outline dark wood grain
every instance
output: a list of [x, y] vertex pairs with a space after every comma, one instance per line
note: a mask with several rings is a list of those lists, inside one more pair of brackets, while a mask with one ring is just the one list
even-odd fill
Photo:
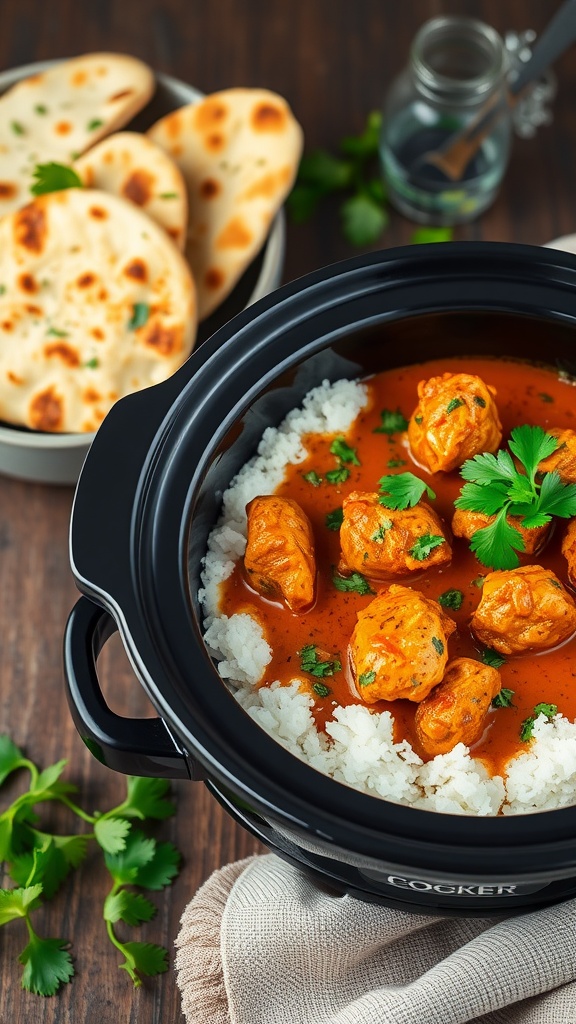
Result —
[[[401, 4], [394, 0], [220, 0], [216, 4], [201, 0], [99, 0], [88, 3], [69, 0], [1, 0], [0, 68], [93, 50], [113, 50], [136, 54], [156, 68], [187, 80], [206, 92], [234, 85], [269, 87], [285, 95], [305, 129], [307, 147], [336, 146], [341, 135], [359, 131], [366, 113], [380, 105], [386, 87], [404, 63], [411, 40], [422, 21], [446, 10], [439, 0], [417, 0]], [[0, 560], [1, 686], [0, 732], [6, 731], [43, 766], [63, 757], [69, 760], [68, 777], [81, 788], [81, 802], [89, 809], [108, 807], [122, 799], [124, 780], [100, 766], [83, 747], [69, 717], [62, 682], [61, 651], [63, 627], [76, 595], [68, 565], [67, 534], [72, 491], [0, 479]], [[25, 930], [16, 923], [0, 930], [2, 974], [0, 1024], [137, 1024], [170, 1024], [182, 1018], [174, 971], [134, 991], [104, 933], [101, 910], [107, 882], [99, 857], [95, 853], [38, 918], [43, 933], [66, 936], [73, 941], [77, 977], [57, 997], [46, 1000], [21, 992], [17, 955], [25, 943]], [[559, 90], [554, 122], [531, 141], [516, 141], [508, 174], [498, 200], [481, 220], [457, 231], [458, 237], [541, 242], [576, 229], [576, 116], [575, 112], [576, 62], [573, 50], [558, 63]], [[158, 918], [142, 929], [142, 938], [172, 946], [183, 909], [199, 885], [220, 865], [258, 850], [256, 841], [234, 824], [200, 784], [179, 784], [174, 787], [179, 813], [158, 832], [176, 843], [185, 855], [184, 869], [175, 885], [157, 897]], [[335, 208], [329, 205], [309, 226], [289, 227], [285, 280], [353, 254], [340, 235]], [[557, 7], [557, 0], [451, 0], [450, 12], [480, 16], [503, 32], [509, 28], [542, 27]], [[116, 641], [102, 658], [103, 685], [115, 709], [130, 716], [152, 713]], [[407, 243], [414, 225], [393, 213], [383, 245]]]

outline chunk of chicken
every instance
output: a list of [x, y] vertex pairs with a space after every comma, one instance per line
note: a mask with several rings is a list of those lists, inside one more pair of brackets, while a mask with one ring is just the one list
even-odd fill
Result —
[[496, 451], [501, 441], [502, 429], [494, 398], [496, 391], [477, 376], [464, 373], [448, 373], [419, 382], [418, 389], [419, 402], [409, 422], [408, 437], [412, 454], [417, 462], [434, 473], [441, 471], [448, 472], [461, 465], [468, 459], [479, 453]]
[[340, 531], [342, 557], [339, 567], [339, 571], [355, 570], [375, 580], [385, 580], [395, 576], [401, 576], [436, 565], [447, 565], [451, 560], [451, 549], [440, 518], [428, 505], [421, 503], [404, 510], [391, 510], [379, 503], [378, 494], [370, 492], [352, 492], [343, 500], [343, 520]]
[[408, 587], [393, 585], [386, 591], [382, 592], [360, 612], [349, 646], [350, 658], [358, 693], [366, 703], [404, 698], [414, 701], [421, 701], [443, 677], [447, 659], [447, 640], [457, 626], [437, 602], [427, 598]]
[[517, 654], [529, 651], [540, 651], [554, 647], [570, 637], [576, 629], [576, 604], [553, 572], [538, 565], [528, 565], [516, 569], [492, 572], [485, 577], [481, 600], [472, 618], [471, 625], [474, 632], [481, 642], [503, 654]]
[[576, 483], [576, 431], [569, 429], [552, 428], [546, 431], [558, 439], [559, 447], [548, 457], [540, 462], [538, 468], [541, 473], [557, 471], [564, 483]]
[[561, 550], [567, 561], [568, 569], [568, 577], [573, 586], [576, 586], [576, 518], [572, 518], [569, 522], [562, 541]]
[[500, 673], [495, 669], [469, 658], [458, 658], [448, 665], [443, 680], [418, 706], [415, 716], [415, 725], [418, 742], [423, 751], [431, 757], [449, 752], [460, 742], [468, 746], [480, 738], [492, 700], [501, 689]]
[[[490, 525], [495, 521], [497, 515], [489, 515], [479, 512], [460, 509], [456, 509], [452, 521], [452, 530], [455, 536], [470, 540], [477, 531]], [[520, 534], [524, 542], [524, 553], [533, 554], [540, 550], [544, 544], [550, 529], [550, 523], [539, 527], [525, 528], [520, 523], [520, 517], [509, 515], [507, 519], [510, 525], [514, 527]]]
[[244, 567], [251, 585], [265, 597], [282, 599], [291, 611], [298, 612], [306, 610], [313, 604], [316, 570], [312, 529], [307, 516], [294, 500], [273, 495], [256, 497], [247, 506], [247, 545], [244, 558]]

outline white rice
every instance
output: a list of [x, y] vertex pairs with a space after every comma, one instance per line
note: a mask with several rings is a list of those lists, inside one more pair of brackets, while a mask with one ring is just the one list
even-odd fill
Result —
[[301, 409], [291, 411], [279, 427], [266, 429], [255, 457], [242, 468], [224, 494], [222, 516], [210, 536], [202, 574], [200, 598], [206, 614], [204, 640], [216, 661], [221, 677], [234, 684], [235, 697], [252, 719], [294, 755], [340, 782], [381, 799], [445, 813], [483, 815], [530, 813], [576, 803], [576, 726], [559, 714], [550, 722], [543, 716], [537, 718], [530, 747], [508, 763], [506, 777], [490, 777], [482, 761], [471, 756], [467, 747], [460, 743], [450, 752], [424, 763], [408, 742], [394, 743], [392, 715], [387, 711], [379, 713], [361, 705], [336, 706], [326, 727], [327, 735], [317, 731], [312, 712], [313, 702], [306, 680], [297, 676], [286, 686], [277, 681], [259, 687], [272, 656], [256, 611], [228, 616], [219, 612], [219, 584], [228, 578], [246, 546], [246, 505], [254, 496], [273, 493], [284, 478], [286, 465], [303, 462], [307, 454], [301, 439], [307, 433], [346, 433], [367, 401], [367, 388], [358, 382], [342, 380], [332, 385], [325, 381], [306, 396]]

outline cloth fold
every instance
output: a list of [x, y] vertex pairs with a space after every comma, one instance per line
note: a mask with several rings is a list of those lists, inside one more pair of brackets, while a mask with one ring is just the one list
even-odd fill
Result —
[[187, 1024], [467, 1024], [576, 1024], [576, 901], [497, 921], [424, 917], [358, 901], [350, 896], [334, 897], [322, 892], [306, 876], [270, 853], [231, 864], [212, 875], [184, 910], [177, 942], [176, 972]]

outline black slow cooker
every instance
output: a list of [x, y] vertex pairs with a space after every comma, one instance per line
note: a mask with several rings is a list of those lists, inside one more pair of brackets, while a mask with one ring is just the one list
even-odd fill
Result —
[[[168, 382], [121, 400], [110, 412], [91, 447], [77, 487], [71, 523], [71, 562], [82, 596], [70, 616], [65, 636], [65, 668], [72, 715], [84, 741], [102, 763], [125, 773], [202, 780], [228, 811], [269, 847], [336, 891], [418, 912], [484, 916], [521, 911], [576, 896], [576, 807], [515, 817], [481, 818], [441, 814], [397, 805], [355, 791], [315, 771], [282, 748], [249, 718], [223, 684], [203, 643], [198, 595], [201, 562], [226, 486], [253, 453], [266, 425], [276, 425], [320, 381], [365, 375], [388, 367], [454, 354], [498, 354], [540, 361], [576, 373], [576, 258], [553, 250], [499, 243], [463, 243], [400, 248], [364, 256], [324, 269], [281, 289], [233, 319], [201, 347]], [[118, 628], [135, 672], [158, 712], [157, 719], [131, 720], [118, 717], [107, 707], [97, 680], [97, 657], [107, 637]]]

